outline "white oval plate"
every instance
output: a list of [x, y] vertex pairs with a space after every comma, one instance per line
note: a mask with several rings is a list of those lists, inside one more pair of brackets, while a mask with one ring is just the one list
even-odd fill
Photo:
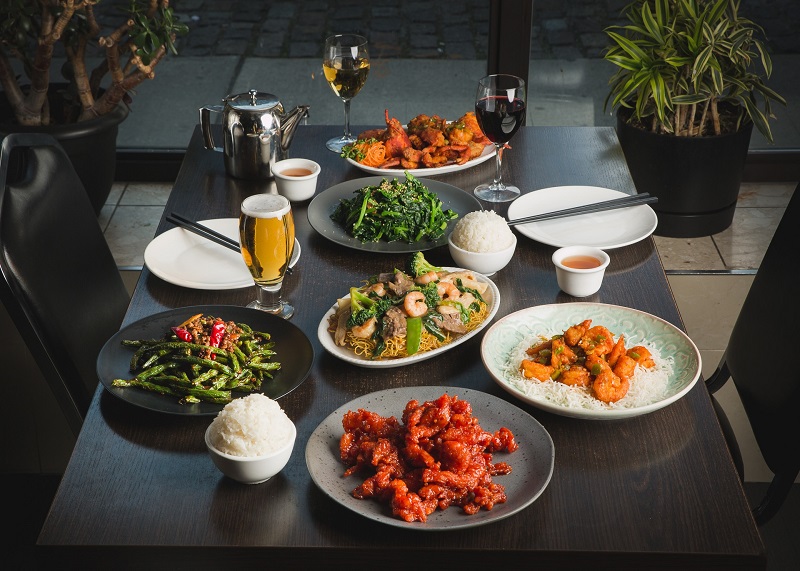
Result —
[[[611, 249], [633, 244], [652, 234], [658, 224], [657, 215], [649, 205], [640, 205], [632, 207], [573, 216], [525, 224], [516, 225], [515, 229], [525, 236], [542, 243], [560, 248], [575, 245], [591, 246], [603, 249]], [[622, 192], [601, 187], [583, 186], [561, 186], [536, 190], [520, 196], [510, 204], [507, 215], [510, 220], [628, 196]]]
[[[402, 528], [424, 531], [445, 531], [479, 526], [496, 522], [517, 513], [531, 505], [545, 490], [553, 474], [555, 451], [551, 436], [539, 422], [526, 412], [498, 397], [466, 388], [439, 386], [422, 386], [382, 390], [359, 397], [335, 410], [314, 430], [307, 443], [305, 453], [306, 464], [313, 481], [328, 496], [346, 508], [376, 522]], [[503, 460], [513, 468], [510, 474], [493, 478], [495, 482], [504, 486], [507, 497], [506, 503], [497, 504], [489, 511], [483, 509], [472, 515], [466, 515], [460, 508], [453, 506], [445, 510], [438, 510], [429, 516], [426, 522], [407, 522], [393, 515], [386, 505], [370, 499], [361, 500], [352, 496], [352, 490], [364, 480], [358, 476], [342, 477], [346, 467], [340, 459], [339, 444], [343, 433], [342, 419], [346, 411], [364, 409], [385, 416], [394, 416], [399, 419], [407, 403], [412, 399], [424, 402], [436, 399], [446, 393], [471, 403], [474, 416], [485, 431], [494, 432], [505, 426], [512, 431], [519, 442], [519, 448], [513, 453], [497, 453], [494, 457], [495, 461]]]
[[[166, 281], [181, 286], [195, 289], [212, 290], [236, 289], [255, 286], [254, 281], [240, 254], [177, 226], [154, 238], [145, 249], [144, 256], [145, 264], [153, 274]], [[238, 218], [223, 218], [198, 221], [202, 224], [232, 239], [239, 241]], [[294, 250], [289, 266], [293, 267], [300, 257], [301, 249], [299, 242], [295, 240]]]
[[349, 158], [346, 159], [350, 164], [362, 170], [371, 174], [383, 176], [392, 175], [401, 175], [406, 172], [416, 176], [430, 176], [455, 172], [468, 169], [484, 162], [495, 156], [496, 152], [494, 143], [486, 146], [481, 155], [461, 165], [455, 164], [447, 165], [442, 167], [410, 169], [396, 168], [379, 168], [367, 166]]
[[[577, 302], [530, 307], [505, 316], [486, 332], [481, 345], [481, 355], [485, 368], [502, 388], [519, 399], [543, 410], [564, 416], [595, 420], [608, 420], [626, 418], [646, 414], [667, 406], [684, 396], [697, 382], [701, 371], [701, 359], [699, 351], [690, 338], [682, 331], [668, 322], [648, 313], [625, 307], [605, 304]], [[510, 362], [514, 353], [521, 343], [540, 334], [555, 330], [561, 331], [590, 318], [594, 325], [604, 325], [616, 336], [624, 334], [626, 347], [641, 344], [654, 347], [663, 358], [673, 358], [673, 371], [663, 395], [647, 405], [623, 408], [624, 399], [615, 404], [607, 405], [601, 410], [568, 407], [525, 392], [525, 384], [532, 381], [523, 381], [517, 372], [519, 364]]]
[[[479, 281], [488, 284], [488, 288], [482, 296], [489, 306], [489, 312], [485, 320], [475, 329], [445, 345], [430, 351], [422, 352], [406, 357], [391, 359], [381, 359], [373, 360], [358, 356], [349, 348], [336, 345], [332, 336], [328, 331], [329, 318], [335, 313], [337, 305], [336, 303], [326, 312], [318, 326], [318, 337], [324, 349], [334, 356], [349, 363], [366, 368], [387, 368], [403, 366], [426, 360], [434, 357], [461, 344], [475, 336], [489, 324], [496, 314], [499, 308], [500, 298], [499, 291], [495, 283], [485, 276], [476, 272], [472, 272]], [[446, 267], [450, 272], [462, 270], [461, 268]], [[349, 297], [349, 294], [343, 297]]]

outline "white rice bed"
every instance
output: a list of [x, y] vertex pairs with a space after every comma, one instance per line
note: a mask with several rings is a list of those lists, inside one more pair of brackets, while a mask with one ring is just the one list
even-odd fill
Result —
[[655, 366], [649, 369], [637, 366], [630, 383], [630, 387], [625, 397], [614, 403], [604, 403], [593, 396], [591, 387], [570, 386], [554, 380], [542, 381], [524, 378], [520, 370], [522, 360], [530, 357], [525, 353], [528, 348], [563, 332], [559, 330], [540, 335], [527, 337], [511, 352], [509, 360], [503, 368], [503, 375], [506, 381], [528, 397], [571, 409], [604, 410], [633, 409], [661, 401], [667, 392], [669, 380], [674, 372], [674, 360], [671, 356], [663, 357], [647, 340], [633, 341], [626, 338], [626, 348], [638, 345], [646, 347], [651, 353]]

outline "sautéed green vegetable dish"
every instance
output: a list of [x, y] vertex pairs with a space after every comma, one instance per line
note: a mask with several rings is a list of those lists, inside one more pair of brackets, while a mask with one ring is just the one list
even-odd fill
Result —
[[330, 218], [342, 226], [348, 234], [362, 242], [399, 241], [410, 243], [426, 240], [436, 240], [444, 234], [449, 221], [458, 217], [457, 213], [450, 209], [443, 209], [441, 200], [412, 175], [406, 172], [405, 180], [395, 179], [383, 179], [380, 184], [361, 188], [353, 192], [356, 196], [351, 199], [342, 199]]

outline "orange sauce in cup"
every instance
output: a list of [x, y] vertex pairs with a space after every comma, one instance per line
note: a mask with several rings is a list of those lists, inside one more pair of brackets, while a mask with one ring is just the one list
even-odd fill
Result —
[[280, 172], [281, 175], [286, 176], [298, 177], [311, 175], [312, 171], [309, 169], [299, 167], [297, 168], [288, 168]]
[[601, 261], [591, 256], [585, 255], [576, 255], [570, 256], [564, 258], [561, 263], [567, 267], [577, 269], [591, 269], [599, 267], [601, 265]]

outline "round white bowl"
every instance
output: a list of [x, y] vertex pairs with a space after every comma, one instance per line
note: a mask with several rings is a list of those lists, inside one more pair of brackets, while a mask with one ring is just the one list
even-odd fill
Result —
[[[275, 163], [272, 168], [272, 172], [275, 180], [278, 193], [284, 196], [292, 202], [296, 202], [308, 200], [314, 196], [317, 184], [317, 179], [321, 171], [320, 165], [314, 161], [307, 159], [295, 158], [281, 160]], [[310, 170], [311, 174], [300, 176], [293, 176], [284, 174], [285, 171], [299, 168]]]
[[[561, 290], [574, 297], [586, 297], [594, 294], [601, 288], [605, 271], [610, 262], [610, 257], [606, 252], [598, 248], [586, 246], [568, 246], [556, 250], [551, 257], [555, 266], [558, 285]], [[584, 256], [594, 258], [599, 264], [595, 267], [584, 269], [570, 267], [564, 264], [564, 259], [576, 256]]]
[[502, 250], [494, 252], [472, 252], [459, 247], [452, 242], [452, 233], [448, 240], [449, 250], [456, 266], [467, 269], [486, 275], [491, 275], [502, 269], [508, 264], [512, 257], [517, 244], [517, 237], [513, 234], [513, 241], [511, 245]]
[[296, 427], [292, 422], [292, 434], [288, 443], [278, 450], [267, 455], [247, 457], [227, 454], [216, 449], [211, 443], [209, 438], [211, 425], [205, 431], [205, 442], [210, 456], [213, 462], [221, 472], [232, 479], [245, 484], [258, 484], [266, 481], [280, 472], [287, 464], [292, 452], [296, 438]]

